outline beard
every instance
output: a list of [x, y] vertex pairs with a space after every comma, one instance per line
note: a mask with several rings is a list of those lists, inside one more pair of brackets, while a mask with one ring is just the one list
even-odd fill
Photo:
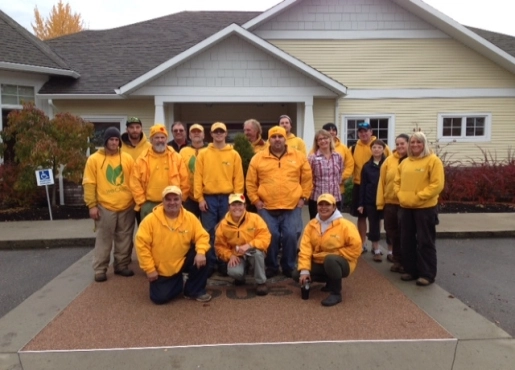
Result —
[[153, 144], [152, 146], [153, 150], [157, 153], [162, 153], [164, 152], [166, 148], [166, 144], [164, 143], [162, 144]]

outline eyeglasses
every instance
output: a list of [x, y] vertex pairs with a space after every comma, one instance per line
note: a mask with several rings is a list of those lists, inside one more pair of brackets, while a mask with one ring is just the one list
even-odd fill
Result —
[[175, 133], [180, 132], [184, 132], [184, 129], [174, 129], [173, 132]]

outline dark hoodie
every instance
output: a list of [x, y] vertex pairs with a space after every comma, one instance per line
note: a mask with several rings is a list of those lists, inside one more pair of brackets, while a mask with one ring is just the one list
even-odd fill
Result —
[[383, 155], [381, 160], [378, 165], [374, 163], [374, 158], [372, 157], [363, 167], [361, 174], [361, 180], [359, 202], [359, 206], [375, 206], [378, 186], [380, 175], [380, 168], [384, 161], [386, 157]]

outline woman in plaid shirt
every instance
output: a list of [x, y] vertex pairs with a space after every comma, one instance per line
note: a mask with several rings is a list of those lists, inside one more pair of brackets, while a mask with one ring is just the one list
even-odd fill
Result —
[[316, 218], [317, 210], [317, 200], [320, 195], [326, 193], [333, 195], [337, 203], [337, 209], [340, 209], [341, 202], [340, 185], [344, 168], [344, 164], [343, 159], [339, 153], [335, 152], [332, 136], [327, 130], [319, 130], [315, 135], [313, 147], [313, 154], [308, 155], [308, 160], [312, 169], [313, 183], [313, 191], [309, 200], [309, 209], [310, 219]]

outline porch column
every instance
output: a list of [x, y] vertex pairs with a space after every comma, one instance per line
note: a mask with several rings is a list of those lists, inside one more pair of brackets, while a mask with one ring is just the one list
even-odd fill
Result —
[[156, 100], [155, 105], [155, 113], [154, 124], [161, 124], [166, 125], [165, 119], [165, 115], [164, 106], [162, 102], [157, 102]]
[[305, 104], [304, 115], [304, 127], [303, 138], [306, 144], [307, 150], [309, 152], [313, 146], [313, 142], [315, 134], [315, 128], [313, 108], [313, 99], [309, 99], [311, 100], [306, 100]]

